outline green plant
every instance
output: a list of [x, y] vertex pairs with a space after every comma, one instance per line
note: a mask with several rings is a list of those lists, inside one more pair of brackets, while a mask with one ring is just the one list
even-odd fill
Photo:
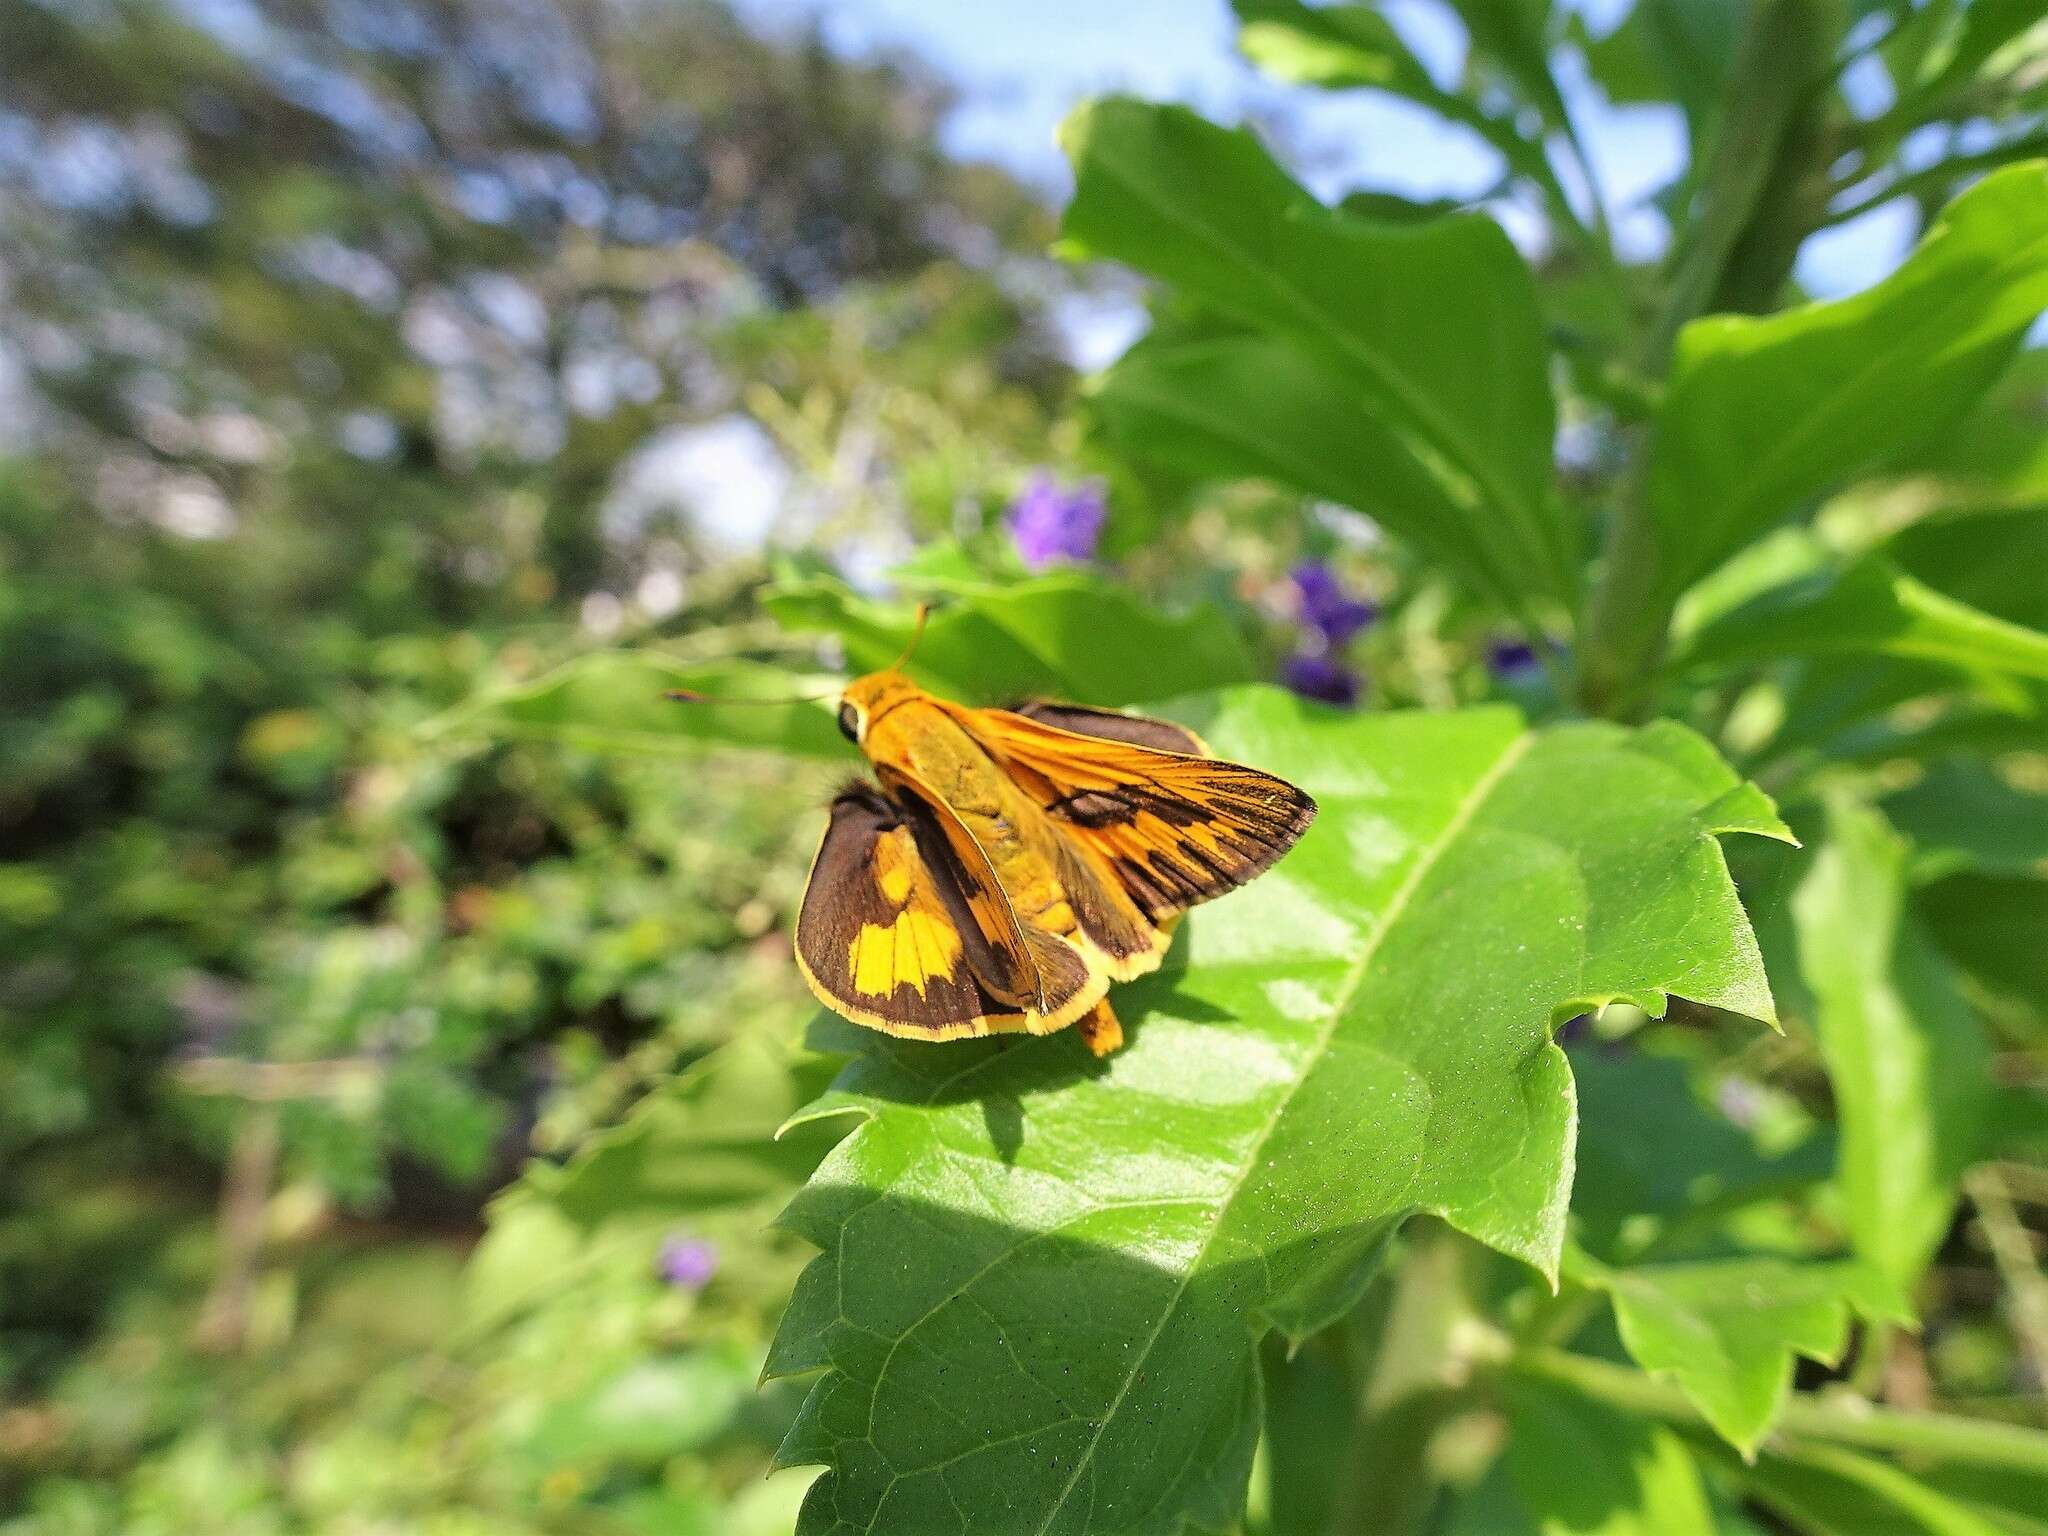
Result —
[[[2014, 359], [2048, 300], [2048, 164], [2039, 160], [2041, 34], [2027, 6], [1639, 5], [1602, 38], [1545, 4], [1457, 5], [1472, 42], [1465, 89], [1438, 84], [1373, 6], [1239, 0], [1247, 53], [1293, 81], [1399, 93], [1485, 135], [1552, 212], [1558, 249], [1533, 268], [1485, 214], [1313, 200], [1248, 132], [1131, 99], [1090, 104], [1065, 129], [1076, 178], [1064, 249], [1137, 268], [1163, 286], [1154, 331], [1091, 386], [1097, 443], [1178, 510], [1190, 483], [1254, 478], [1368, 514], [1398, 548], [1371, 563], [1392, 615], [1367, 641], [1378, 702], [1467, 706], [1349, 716], [1244, 683], [1274, 646], [1270, 621], [1229, 603], [1165, 613], [1096, 572], [1028, 578], [971, 541], [905, 566], [898, 589], [942, 602], [914, 673], [977, 702], [1034, 692], [1162, 710], [1319, 796], [1319, 823], [1274, 875], [1191, 918], [1166, 971], [1118, 993], [1132, 1045], [1099, 1067], [1070, 1039], [916, 1048], [822, 1021], [812, 1044], [846, 1059], [836, 1084], [790, 1122], [844, 1131], [782, 1219], [821, 1251], [796, 1285], [766, 1369], [810, 1384], [780, 1458], [826, 1468], [805, 1503], [802, 1532], [1553, 1531], [2030, 1531], [2048, 1499], [2048, 1435], [2039, 1424], [2040, 1280], [2011, 1196], [2040, 1150], [2044, 592], [2011, 568], [2048, 523], [2037, 451], [1996, 447], [2039, 403], [2038, 353]], [[1666, 198], [1674, 249], [1661, 271], [1628, 268], [1552, 164], [1582, 158], [1553, 68], [1579, 52], [1614, 96], [1677, 99], [1697, 153]], [[1898, 273], [1854, 299], [1802, 303], [1791, 266], [1808, 235], [1891, 195], [1920, 198], [1928, 227]], [[787, 627], [833, 636], [854, 669], [884, 664], [908, 634], [909, 610], [793, 569], [764, 598]], [[602, 730], [576, 684], [602, 663], [575, 664], [544, 694], [484, 700], [470, 719]], [[1279, 546], [1314, 544], [1295, 501], [1196, 512]], [[1492, 687], [1468, 658], [1505, 625], [1522, 631], [1545, 673]], [[1951, 1382], [1943, 1349], [1975, 1328], [2006, 1338], [2010, 1370]], [[1873, 59], [1895, 86], [1889, 106], [1859, 117], [1839, 90], [1842, 71]], [[1149, 563], [1152, 600], [1216, 595], [1216, 584]], [[839, 752], [817, 712], [778, 726], [793, 751]], [[717, 711], [669, 728], [676, 751], [701, 751]], [[1898, 158], [1910, 135], [1950, 145], [1932, 166]], [[1593, 441], [1559, 470], [1560, 419]]]

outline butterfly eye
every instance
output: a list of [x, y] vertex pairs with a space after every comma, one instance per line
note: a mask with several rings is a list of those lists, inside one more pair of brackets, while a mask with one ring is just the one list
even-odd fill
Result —
[[837, 718], [838, 727], [842, 734], [851, 742], [859, 744], [859, 714], [850, 703], [842, 703], [839, 708]]

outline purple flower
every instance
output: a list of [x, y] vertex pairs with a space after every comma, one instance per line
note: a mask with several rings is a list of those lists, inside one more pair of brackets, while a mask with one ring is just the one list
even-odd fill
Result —
[[1298, 593], [1300, 616], [1304, 623], [1322, 635], [1327, 645], [1333, 648], [1341, 646], [1377, 619], [1379, 610], [1373, 603], [1353, 598], [1345, 592], [1336, 574], [1326, 565], [1319, 562], [1307, 562], [1296, 567], [1290, 575]]
[[1351, 706], [1357, 702], [1360, 684], [1357, 674], [1329, 655], [1318, 652], [1300, 652], [1286, 659], [1281, 668], [1281, 680], [1286, 687], [1302, 697], [1340, 706]]
[[1497, 640], [1488, 646], [1487, 666], [1496, 677], [1505, 680], [1515, 680], [1528, 676], [1538, 668], [1539, 660], [1533, 647], [1525, 641], [1518, 639]]
[[718, 1254], [715, 1245], [706, 1240], [679, 1236], [668, 1237], [660, 1248], [656, 1262], [657, 1273], [662, 1280], [676, 1288], [693, 1291], [700, 1290], [710, 1282], [718, 1269]]
[[1036, 474], [1010, 505], [1007, 524], [1020, 559], [1029, 570], [1037, 571], [1063, 561], [1085, 561], [1093, 557], [1103, 529], [1107, 511], [1104, 488], [1096, 481], [1064, 489], [1047, 474]]

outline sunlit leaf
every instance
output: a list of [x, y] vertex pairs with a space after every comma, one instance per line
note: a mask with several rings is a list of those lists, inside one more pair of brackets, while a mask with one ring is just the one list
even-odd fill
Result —
[[1257, 1338], [1269, 1329], [1304, 1336], [1354, 1302], [1388, 1233], [1409, 1212], [1430, 1211], [1504, 1252], [1550, 1270], [1560, 1253], [1575, 1117], [1570, 1068], [1547, 1034], [1555, 1020], [1618, 997], [1661, 1013], [1669, 989], [1760, 1018], [1772, 1012], [1759, 961], [1715, 840], [1720, 831], [1782, 832], [1769, 804], [1683, 728], [1574, 725], [1532, 734], [1511, 711], [1343, 718], [1267, 690], [1242, 690], [1180, 712], [1221, 751], [1286, 775], [1318, 796], [1322, 813], [1304, 843], [1265, 878], [1190, 917], [1166, 972], [1117, 991], [1131, 1045], [1101, 1064], [1070, 1038], [931, 1046], [877, 1041], [808, 1115], [857, 1114], [864, 1123], [830, 1155], [785, 1219], [824, 1250], [801, 1282], [770, 1360], [774, 1374], [822, 1371], [783, 1458], [830, 1465], [806, 1508], [805, 1532], [944, 1528], [1151, 1532], [1227, 1526], [1242, 1508], [1256, 1425]]
[[1678, 666], [1727, 667], [1787, 656], [1838, 653], [1878, 654], [1938, 663], [1969, 672], [1992, 672], [2037, 679], [2048, 678], [2048, 634], [1986, 614], [1924, 585], [1881, 555], [1869, 555], [1844, 567], [1799, 580], [1739, 606], [1692, 637], [1676, 661]]
[[1990, 387], [2048, 301], [2048, 164], [2035, 162], [2000, 170], [1957, 198], [1900, 270], [1862, 295], [1760, 318], [1717, 316], [1695, 321], [1681, 333], [1652, 448], [1648, 500], [1658, 543], [1657, 591], [1670, 597], [1817, 494], [1931, 435]]
[[[1418, 225], [1390, 225], [1349, 217], [1322, 206], [1285, 173], [1251, 134], [1217, 127], [1187, 110], [1111, 98], [1082, 108], [1062, 130], [1078, 183], [1062, 227], [1070, 252], [1129, 263], [1219, 314], [1292, 343], [1343, 380], [1355, 408], [1374, 416], [1410, 461], [1399, 473], [1433, 479], [1472, 539], [1485, 545], [1496, 592], [1567, 600], [1576, 587], [1582, 531], [1551, 492], [1554, 414], [1544, 337], [1531, 272], [1498, 226], [1485, 216], [1460, 216]], [[1455, 307], [1440, 301], [1451, 290], [1465, 295]]]
[[1256, 477], [1364, 511], [1387, 530], [1484, 591], [1496, 584], [1494, 555], [1476, 527], [1462, 518], [1439, 484], [1374, 416], [1361, 412], [1336, 371], [1289, 342], [1251, 332], [1185, 341], [1143, 341], [1098, 380], [1089, 395], [1095, 412], [1124, 450], [1198, 477]]
[[1916, 1279], [1950, 1224], [1958, 1178], [1976, 1154], [1986, 1102], [1989, 1062], [1981, 1028], [1958, 992], [1951, 968], [1921, 930], [1906, 905], [1907, 847], [1877, 811], [1838, 800], [1829, 804], [1827, 836], [1793, 902], [1803, 974], [1816, 999], [1815, 1026], [1834, 1095], [1840, 1131], [1838, 1174], [1849, 1233], [1856, 1250], [1903, 1289]]
[[[952, 587], [933, 610], [907, 670], [924, 683], [963, 701], [998, 705], [1043, 695], [1102, 706], [1124, 706], [1250, 678], [1256, 674], [1245, 642], [1231, 620], [1216, 608], [1199, 608], [1182, 615], [1165, 615], [1137, 598], [1127, 587], [1083, 571], [1055, 573], [1005, 586]], [[861, 598], [837, 582], [819, 579], [774, 588], [763, 604], [792, 631], [829, 633], [843, 644], [849, 666], [856, 673], [889, 666], [904, 654], [915, 628], [914, 606]]]

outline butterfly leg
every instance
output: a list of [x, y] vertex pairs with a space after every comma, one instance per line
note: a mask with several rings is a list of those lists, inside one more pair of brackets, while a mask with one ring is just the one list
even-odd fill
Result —
[[1079, 1033], [1092, 1054], [1099, 1058], [1105, 1057], [1124, 1045], [1124, 1035], [1119, 1022], [1108, 1001], [1104, 999], [1095, 1004], [1093, 1009], [1076, 1022]]

